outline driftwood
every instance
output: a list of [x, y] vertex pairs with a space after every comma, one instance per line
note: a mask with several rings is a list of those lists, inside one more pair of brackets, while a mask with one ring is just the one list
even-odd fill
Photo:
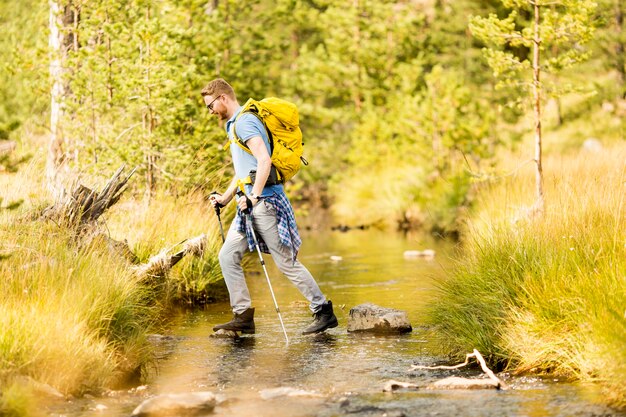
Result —
[[[445, 378], [425, 387], [427, 389], [498, 389], [506, 390], [510, 388], [501, 380], [488, 368], [484, 359], [475, 348], [472, 353], [466, 355], [465, 362], [454, 366], [425, 366], [413, 365], [408, 371], [420, 369], [435, 370], [443, 369], [448, 370], [458, 369], [469, 364], [469, 359], [473, 357], [478, 361], [483, 371], [488, 375], [489, 379], [453, 377]], [[415, 390], [421, 388], [417, 385], [412, 383], [393, 380], [388, 380], [383, 389], [384, 392], [393, 392], [401, 389], [410, 390]]]
[[[465, 362], [452, 366], [426, 366], [412, 365], [410, 371], [421, 369], [426, 369], [430, 370], [443, 369], [450, 370], [454, 369], [458, 369], [464, 366], [468, 365], [470, 358], [475, 358], [479, 363], [483, 371], [489, 378], [494, 384], [496, 388], [505, 390], [509, 388], [504, 382], [500, 379], [488, 368], [484, 359], [482, 355], [475, 349], [474, 349], [472, 353], [466, 354]], [[467, 381], [473, 381], [472, 379]]]

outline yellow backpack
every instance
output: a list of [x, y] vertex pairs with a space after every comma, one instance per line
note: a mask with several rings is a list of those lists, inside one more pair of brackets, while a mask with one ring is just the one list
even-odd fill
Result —
[[[276, 169], [278, 176], [278, 182], [285, 183], [299, 171], [301, 164], [308, 165], [307, 161], [303, 157], [303, 143], [302, 134], [299, 124], [299, 115], [296, 105], [288, 101], [273, 97], [258, 100], [250, 99], [245, 103], [242, 110], [235, 120], [233, 126], [244, 113], [250, 113], [256, 116], [263, 124], [268, 134], [272, 164]], [[234, 142], [244, 150], [251, 154], [250, 150], [242, 140], [237, 136], [235, 126], [233, 127]]]

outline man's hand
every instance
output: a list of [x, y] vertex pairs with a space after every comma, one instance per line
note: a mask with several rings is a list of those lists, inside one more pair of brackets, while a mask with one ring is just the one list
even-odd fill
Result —
[[227, 204], [230, 199], [225, 198], [224, 196], [216, 192], [214, 192], [209, 196], [209, 200], [213, 207], [215, 208], [219, 208], [223, 207]]
[[[237, 202], [239, 209], [243, 212], [245, 212], [248, 208], [252, 209], [251, 208], [258, 203], [258, 199], [253, 198], [243, 195], [239, 197], [238, 198]], [[250, 205], [248, 205], [248, 201], [250, 201]]]

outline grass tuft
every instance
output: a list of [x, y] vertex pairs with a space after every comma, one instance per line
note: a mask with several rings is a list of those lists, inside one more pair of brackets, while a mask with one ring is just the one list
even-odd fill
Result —
[[147, 204], [143, 201], [129, 199], [116, 204], [104, 217], [99, 227], [108, 231], [112, 239], [129, 241], [130, 247], [143, 261], [165, 248], [179, 249], [175, 243], [204, 233], [208, 235], [208, 248], [201, 259], [183, 259], [167, 276], [147, 278], [136, 275], [133, 265], [109, 248], [104, 238], [97, 238], [78, 243], [74, 233], [62, 225], [40, 219], [36, 213], [46, 206], [44, 186], [33, 181], [42, 165], [36, 160], [10, 176], [0, 178], [0, 194], [12, 199], [24, 197], [25, 203], [14, 211], [0, 211], [0, 321], [0, 415], [36, 416], [38, 405], [33, 405], [37, 386], [50, 386], [65, 395], [97, 394], [106, 388], [114, 388], [128, 382], [129, 377], [152, 362], [152, 351], [145, 335], [162, 330], [172, 304], [195, 298], [194, 292], [206, 291], [221, 279], [217, 261], [217, 248], [221, 240], [213, 213], [197, 194], [176, 199], [163, 195]]
[[522, 202], [532, 199], [532, 175], [507, 178], [482, 190], [474, 220], [468, 227], [463, 258], [459, 259], [451, 277], [439, 282], [439, 298], [433, 301], [428, 319], [439, 331], [442, 351], [458, 358], [475, 347], [494, 363], [518, 373], [542, 373], [601, 383], [611, 402], [620, 407], [626, 406], [626, 320], [625, 316], [626, 292], [626, 145], [620, 144], [596, 154], [582, 153], [546, 158], [546, 214], [542, 219], [527, 216]]

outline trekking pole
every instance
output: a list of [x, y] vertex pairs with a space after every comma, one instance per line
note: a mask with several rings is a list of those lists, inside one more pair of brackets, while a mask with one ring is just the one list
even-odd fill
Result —
[[[284, 324], [282, 317], [273, 289], [259, 245], [253, 225], [252, 210], [250, 206], [243, 212], [250, 228], [254, 243], [266, 278], [279, 320], [286, 340], [286, 344], [289, 344], [289, 340]], [[238, 195], [244, 195], [238, 191]]]
[[[221, 212], [222, 205], [218, 203], [214, 207], [215, 212], [217, 217], [220, 229], [221, 238], [223, 243], [225, 242], [225, 237], [223, 227], [220, 216]], [[213, 191], [210, 195], [214, 195], [215, 194], [220, 195], [217, 191]]]

